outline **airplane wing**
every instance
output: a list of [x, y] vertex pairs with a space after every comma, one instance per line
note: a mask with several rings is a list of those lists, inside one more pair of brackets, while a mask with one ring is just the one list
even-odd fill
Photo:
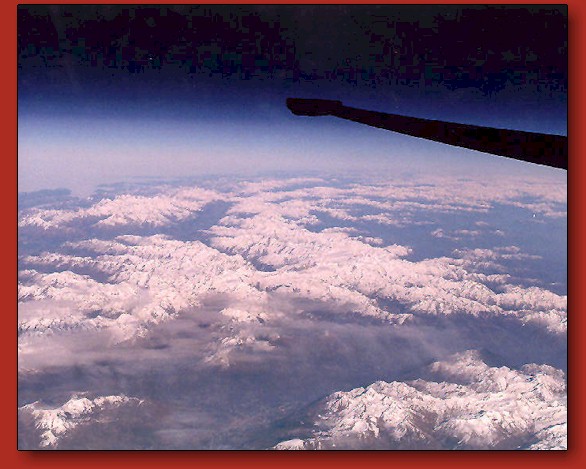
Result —
[[295, 115], [308, 116], [333, 116], [416, 137], [525, 161], [567, 170], [568, 154], [568, 144], [565, 136], [495, 128], [432, 120], [366, 110], [344, 106], [341, 101], [316, 99], [287, 98], [286, 105]]

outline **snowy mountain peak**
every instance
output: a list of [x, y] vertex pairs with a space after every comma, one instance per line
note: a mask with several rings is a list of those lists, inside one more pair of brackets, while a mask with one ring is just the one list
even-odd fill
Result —
[[81, 424], [88, 422], [98, 414], [106, 409], [111, 409], [131, 403], [138, 404], [144, 402], [140, 399], [118, 395], [111, 395], [109, 396], [102, 396], [92, 399], [81, 396], [74, 396], [62, 405], [57, 407], [48, 407], [37, 401], [33, 403], [20, 407], [18, 411], [29, 413], [33, 416], [36, 421], [36, 427], [42, 431], [41, 438], [42, 436], [41, 446], [48, 447], [53, 447], [58, 445], [60, 439], [70, 430]]
[[557, 449], [566, 447], [565, 424], [566, 414], [564, 374], [534, 365], [518, 370], [490, 367], [481, 361], [479, 352], [467, 351], [431, 365], [429, 370], [445, 381], [376, 382], [367, 387], [332, 394], [316, 407], [318, 415], [312, 437], [280, 443], [274, 449], [333, 448], [356, 448], [375, 446], [398, 448], [441, 448], [446, 447], [475, 449], [528, 447]]

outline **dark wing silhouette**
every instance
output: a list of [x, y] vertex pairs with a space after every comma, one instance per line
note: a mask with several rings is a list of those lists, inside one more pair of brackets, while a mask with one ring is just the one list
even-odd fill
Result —
[[418, 118], [366, 110], [344, 106], [341, 101], [313, 99], [288, 98], [286, 102], [288, 108], [296, 115], [311, 116], [320, 116], [329, 115], [412, 136], [525, 161], [567, 170], [568, 152], [567, 137], [563, 136], [470, 125]]

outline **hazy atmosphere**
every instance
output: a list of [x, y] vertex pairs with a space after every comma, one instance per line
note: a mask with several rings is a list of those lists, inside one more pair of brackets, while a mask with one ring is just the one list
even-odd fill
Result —
[[525, 7], [521, 8], [436, 6], [173, 6], [160, 7], [86, 6], [38, 6], [19, 7], [19, 191], [64, 187], [91, 192], [97, 183], [107, 183], [133, 177], [155, 177], [288, 170], [382, 169], [388, 172], [405, 167], [451, 168], [466, 165], [508, 165], [499, 159], [374, 129], [335, 119], [299, 119], [283, 105], [287, 96], [338, 99], [351, 106], [434, 119], [550, 133], [566, 134], [567, 85], [566, 16], [564, 8]]
[[330, 117], [296, 117], [285, 106], [286, 97], [337, 99], [351, 106], [432, 119], [564, 135], [567, 127], [567, 7], [351, 6], [20, 6], [18, 10], [19, 305], [18, 309], [19, 449], [567, 449], [567, 172], [410, 137]]

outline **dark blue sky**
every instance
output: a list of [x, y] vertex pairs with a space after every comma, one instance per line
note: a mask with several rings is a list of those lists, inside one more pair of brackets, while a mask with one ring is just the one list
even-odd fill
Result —
[[[20, 6], [18, 11], [19, 83], [19, 181], [23, 190], [72, 185], [145, 175], [171, 176], [209, 172], [314, 168], [319, 170], [359, 161], [361, 165], [389, 160], [392, 164], [425, 164], [453, 155], [441, 164], [456, 164], [478, 154], [329, 118], [301, 118], [291, 115], [283, 103], [288, 96], [340, 99], [347, 105], [416, 116], [499, 127], [562, 134], [566, 133], [567, 91], [567, 12], [564, 6], [547, 7], [373, 6], [124, 6]], [[502, 158], [488, 157], [490, 162], [501, 162]]]

